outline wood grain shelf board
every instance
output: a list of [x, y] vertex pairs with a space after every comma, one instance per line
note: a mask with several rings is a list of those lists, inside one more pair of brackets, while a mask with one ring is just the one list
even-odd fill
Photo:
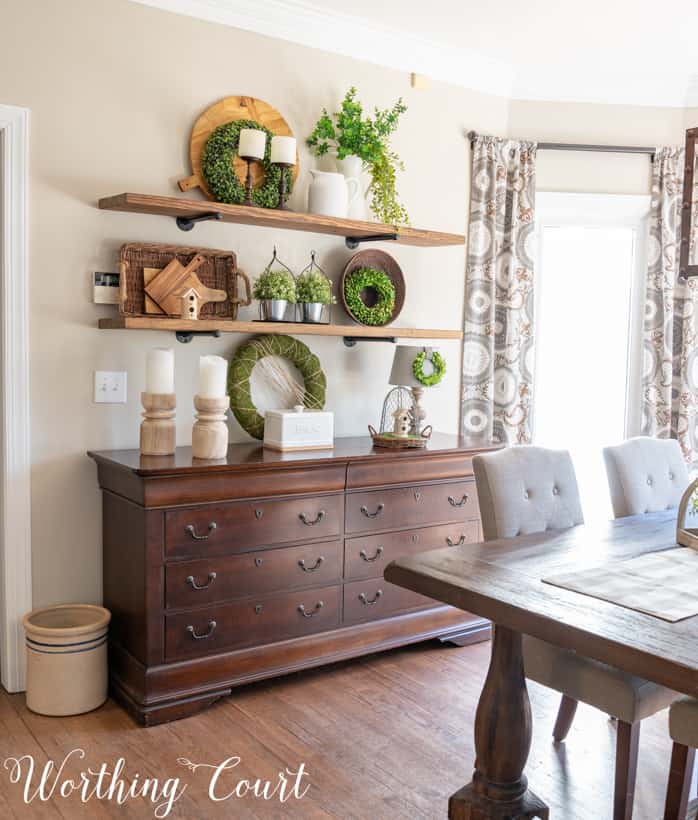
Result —
[[99, 199], [99, 209], [175, 217], [189, 218], [209, 213], [220, 213], [222, 221], [241, 224], [302, 231], [346, 237], [364, 237], [378, 234], [399, 232], [399, 244], [426, 247], [465, 245], [464, 235], [404, 227], [397, 229], [393, 226], [372, 222], [335, 218], [311, 214], [226, 204], [203, 200], [196, 200], [173, 197], [131, 193], [124, 193]]
[[212, 319], [188, 320], [177, 318], [153, 318], [142, 316], [120, 316], [111, 318], [103, 318], [99, 320], [99, 329], [159, 330], [180, 332], [213, 331], [253, 334], [263, 333], [365, 338], [381, 338], [390, 337], [410, 339], [462, 339], [463, 333], [457, 330], [403, 328], [389, 326], [385, 327], [371, 327], [351, 325], [327, 325], [286, 322], [267, 322]]

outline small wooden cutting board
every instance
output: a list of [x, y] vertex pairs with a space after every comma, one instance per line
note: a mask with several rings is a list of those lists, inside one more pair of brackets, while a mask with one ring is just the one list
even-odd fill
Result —
[[145, 268], [143, 272], [147, 312], [163, 312], [168, 315], [179, 316], [181, 312], [181, 295], [190, 288], [194, 288], [200, 296], [200, 306], [209, 302], [221, 302], [227, 300], [228, 296], [227, 291], [209, 288], [201, 282], [195, 271], [202, 263], [206, 261], [204, 256], [197, 254], [185, 267], [175, 258], [163, 269], [159, 271], [151, 268]]

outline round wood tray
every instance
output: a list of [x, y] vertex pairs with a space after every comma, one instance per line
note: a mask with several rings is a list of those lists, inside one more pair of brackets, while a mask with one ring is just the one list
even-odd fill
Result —
[[[209, 199], [214, 199], [207, 186], [201, 170], [201, 155], [211, 133], [221, 125], [242, 119], [254, 120], [268, 129], [275, 135], [286, 136], [293, 136], [293, 133], [285, 120], [277, 110], [267, 102], [252, 97], [240, 96], [231, 96], [221, 100], [203, 112], [194, 124], [190, 139], [190, 157], [192, 176], [177, 181], [181, 191], [187, 191], [199, 186]], [[252, 163], [251, 169], [255, 188], [263, 184], [264, 174], [260, 163]], [[236, 155], [234, 165], [237, 176], [244, 185], [247, 172], [247, 164]], [[297, 153], [296, 164], [292, 170], [292, 175], [295, 183], [299, 167]]]
[[381, 250], [369, 249], [359, 251], [351, 257], [344, 269], [341, 278], [339, 288], [340, 296], [344, 309], [349, 316], [359, 324], [363, 324], [352, 314], [345, 301], [344, 294], [345, 279], [354, 271], [363, 267], [373, 268], [385, 272], [390, 279], [395, 289], [395, 303], [392, 315], [386, 325], [390, 324], [396, 320], [403, 309], [406, 292], [405, 280], [401, 269], [397, 261], [389, 254]]

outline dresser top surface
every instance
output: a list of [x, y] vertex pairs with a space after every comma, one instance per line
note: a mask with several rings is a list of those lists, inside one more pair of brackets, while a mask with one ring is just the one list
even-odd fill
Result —
[[356, 437], [336, 438], [333, 449], [280, 452], [266, 448], [259, 442], [254, 442], [230, 445], [225, 459], [210, 461], [191, 458], [191, 447], [178, 447], [172, 456], [142, 456], [138, 449], [102, 451], [91, 451], [87, 454], [96, 461], [125, 469], [143, 477], [218, 472], [253, 468], [292, 465], [319, 465], [355, 461], [373, 461], [398, 460], [402, 458], [428, 458], [440, 454], [461, 454], [466, 457], [490, 449], [498, 449], [500, 445], [482, 446], [452, 434], [434, 433], [425, 449], [394, 450], [374, 447], [370, 437]]

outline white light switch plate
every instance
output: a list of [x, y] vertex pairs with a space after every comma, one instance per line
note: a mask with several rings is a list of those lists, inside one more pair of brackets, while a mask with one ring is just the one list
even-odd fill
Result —
[[94, 386], [94, 403], [126, 403], [127, 399], [127, 373], [116, 371], [95, 371]]

